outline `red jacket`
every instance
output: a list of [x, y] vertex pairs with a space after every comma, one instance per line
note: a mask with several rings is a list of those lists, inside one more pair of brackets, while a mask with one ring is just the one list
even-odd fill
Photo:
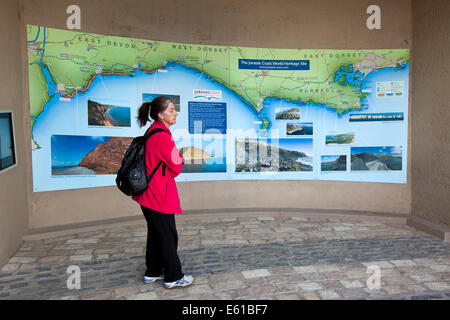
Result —
[[[159, 132], [152, 135], [146, 142], [146, 159], [145, 159], [147, 175], [151, 174], [152, 170], [156, 167], [161, 159], [163, 162], [155, 173], [147, 188], [144, 193], [138, 196], [134, 196], [131, 198], [141, 205], [159, 212], [169, 214], [182, 213], [176, 184], [174, 178], [180, 174], [184, 163], [184, 159], [176, 147], [170, 130], [160, 121], [156, 121], [150, 126], [149, 131], [157, 128], [161, 128], [166, 132]], [[163, 165], [165, 162], [166, 166]]]

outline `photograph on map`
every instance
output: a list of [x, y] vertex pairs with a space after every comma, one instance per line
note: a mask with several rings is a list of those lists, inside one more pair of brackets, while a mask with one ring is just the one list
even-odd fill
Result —
[[321, 171], [346, 171], [347, 169], [347, 156], [345, 155], [322, 155], [321, 158]]
[[13, 129], [12, 112], [0, 112], [0, 170], [2, 170], [12, 166], [16, 163], [14, 140]]
[[300, 120], [300, 108], [275, 108], [275, 120]]
[[286, 135], [313, 135], [313, 125], [312, 123], [308, 123], [304, 122], [306, 123], [287, 123], [286, 126]]
[[63, 135], [51, 135], [51, 156], [52, 176], [65, 176], [94, 175], [117, 174], [122, 162], [123, 156], [134, 138], [130, 137], [115, 137], [93, 136]]
[[351, 147], [351, 170], [356, 171], [370, 170], [371, 171], [402, 170], [402, 147], [384, 146], [378, 147]]
[[185, 163], [182, 170], [182, 173], [213, 173], [226, 172], [226, 140], [221, 136], [202, 135], [202, 137], [196, 138], [189, 135], [182, 137], [174, 137], [175, 144], [185, 160]]
[[91, 126], [123, 127], [131, 127], [131, 112], [130, 107], [126, 107], [114, 105], [107, 103], [102, 99], [90, 98], [87, 105], [88, 111], [88, 125]]
[[268, 139], [261, 139], [241, 138], [235, 140], [235, 153], [236, 159], [235, 168], [235, 172], [251, 172], [272, 171], [276, 172], [289, 171], [313, 171], [313, 139], [278, 139], [274, 140]]
[[180, 112], [180, 96], [178, 95], [163, 94], [143, 93], [142, 96], [142, 103], [146, 102], [150, 102], [154, 100], [156, 97], [163, 96], [169, 98], [173, 103], [177, 112]]
[[355, 138], [355, 134], [352, 132], [339, 133], [335, 132], [331, 132], [325, 135], [325, 144], [328, 145], [347, 145], [354, 144]]

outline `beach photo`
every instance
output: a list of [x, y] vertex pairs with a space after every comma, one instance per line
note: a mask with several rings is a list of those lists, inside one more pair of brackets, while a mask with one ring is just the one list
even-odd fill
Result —
[[354, 144], [355, 138], [355, 134], [354, 132], [340, 133], [335, 132], [331, 132], [326, 135], [325, 140], [325, 144], [328, 145], [349, 145]]
[[321, 171], [346, 171], [347, 167], [347, 156], [345, 155], [322, 155], [321, 158]]
[[402, 147], [384, 146], [378, 147], [351, 147], [351, 170], [354, 171], [368, 170], [373, 171], [380, 171], [393, 170], [402, 171]]
[[177, 112], [180, 112], [180, 96], [178, 95], [163, 94], [143, 93], [142, 96], [142, 102], [150, 102], [157, 97], [162, 96], [169, 98], [173, 103]]
[[133, 139], [132, 137], [115, 137], [93, 136], [59, 135], [51, 135], [51, 154], [52, 176], [67, 176], [117, 174], [122, 162], [123, 157], [130, 144]]
[[286, 135], [308, 135], [312, 136], [313, 134], [313, 123], [287, 123], [286, 126]]
[[123, 127], [131, 127], [131, 112], [130, 107], [124, 107], [100, 102], [99, 99], [88, 99], [88, 105], [87, 103], [88, 113], [88, 125], [91, 126]]

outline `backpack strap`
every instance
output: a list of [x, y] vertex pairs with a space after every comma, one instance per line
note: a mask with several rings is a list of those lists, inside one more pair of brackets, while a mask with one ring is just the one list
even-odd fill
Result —
[[160, 162], [158, 164], [153, 170], [149, 176], [147, 176], [147, 181], [150, 182], [150, 180], [151, 180], [153, 176], [156, 172], [160, 166], [163, 162], [161, 159]]
[[149, 129], [145, 134], [144, 137], [147, 139], [153, 135], [154, 134], [160, 132], [164, 132], [165, 130], [161, 128], [157, 128], [150, 131]]
[[[149, 176], [147, 176], [147, 181], [149, 182], [152, 178], [162, 163], [163, 165], [163, 175], [165, 175], [165, 170], [166, 164], [162, 161], [164, 160], [160, 160], [160, 161], [156, 167], [153, 170]], [[164, 132], [165, 130], [161, 128], [157, 128], [150, 131], [147, 131], [145, 135], [144, 136], [146, 141], [149, 138], [154, 134], [160, 132]]]

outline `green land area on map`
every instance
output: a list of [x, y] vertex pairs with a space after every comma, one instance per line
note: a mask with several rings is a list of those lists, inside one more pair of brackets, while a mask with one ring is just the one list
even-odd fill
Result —
[[[44, 105], [51, 99], [48, 93], [48, 85], [43, 68], [47, 68], [53, 82], [62, 96], [72, 97], [78, 90], [86, 90], [96, 75], [121, 74], [132, 77], [137, 70], [150, 73], [162, 68], [169, 63], [175, 63], [197, 70], [235, 93], [248, 104], [261, 119], [261, 128], [265, 129], [270, 125], [270, 121], [259, 114], [266, 98], [278, 98], [293, 102], [308, 103], [325, 106], [336, 109], [339, 114], [352, 109], [360, 109], [367, 93], [361, 92], [361, 83], [370, 72], [389, 67], [402, 68], [409, 60], [409, 49], [363, 50], [318, 50], [296, 49], [266, 49], [242, 47], [201, 45], [176, 43], [109, 36], [33, 26], [27, 26], [31, 126], [43, 110]], [[310, 70], [251, 70], [239, 69], [238, 59], [310, 60]]]

